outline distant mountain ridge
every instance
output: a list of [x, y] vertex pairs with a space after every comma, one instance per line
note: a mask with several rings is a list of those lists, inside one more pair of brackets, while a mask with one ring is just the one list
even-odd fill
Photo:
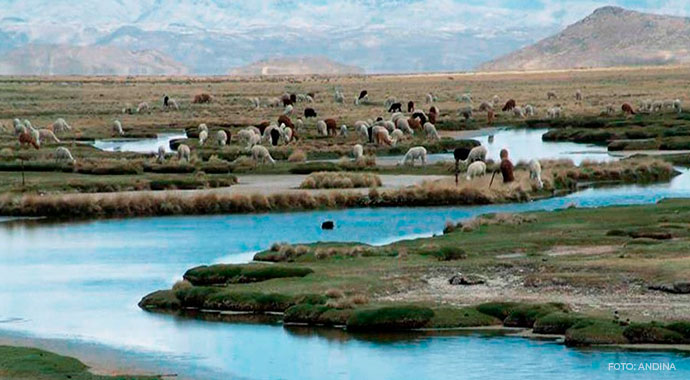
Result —
[[619, 7], [607, 6], [595, 10], [592, 14], [555, 35], [481, 65], [479, 71], [532, 70], [562, 69], [591, 67], [601, 67], [647, 65], [686, 64], [690, 63], [690, 18], [651, 14], [628, 10]]
[[78, 46], [56, 45], [38, 45], [30, 44], [4, 53], [0, 58], [0, 75], [180, 75], [189, 73], [187, 67], [177, 62], [163, 53], [153, 50], [131, 51], [112, 46]]
[[303, 57], [289, 57], [271, 58], [258, 61], [245, 66], [234, 68], [229, 71], [229, 75], [246, 76], [271, 75], [341, 75], [364, 74], [364, 69], [355, 66], [342, 64], [323, 57], [301, 56]]

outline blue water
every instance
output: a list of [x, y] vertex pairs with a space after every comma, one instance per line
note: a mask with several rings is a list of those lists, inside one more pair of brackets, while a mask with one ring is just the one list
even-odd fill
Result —
[[157, 138], [141, 138], [143, 139], [134, 138], [96, 139], [92, 145], [96, 148], [105, 151], [118, 152], [157, 153], [159, 146], [163, 146], [166, 152], [171, 153], [169, 141], [176, 139], [185, 138], [188, 136], [183, 132], [177, 133], [162, 133], [157, 135]]

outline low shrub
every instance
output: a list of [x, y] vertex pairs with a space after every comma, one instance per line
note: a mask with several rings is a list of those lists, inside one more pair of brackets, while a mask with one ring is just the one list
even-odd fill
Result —
[[624, 344], [629, 342], [623, 334], [625, 328], [617, 323], [611, 321], [595, 319], [583, 319], [567, 330], [565, 336], [565, 344], [568, 346], [584, 346], [602, 344]]
[[288, 162], [305, 162], [307, 159], [307, 155], [303, 150], [297, 149], [292, 152], [288, 158]]
[[553, 303], [546, 304], [529, 304], [516, 306], [504, 320], [503, 322], [506, 327], [521, 327], [532, 328], [536, 320], [540, 317], [559, 311], [567, 311], [567, 306], [563, 304]]
[[305, 178], [300, 187], [304, 189], [334, 189], [338, 188], [342, 189], [351, 188], [374, 187], [381, 186], [382, 183], [378, 175], [367, 173], [332, 172], [316, 172], [311, 174], [306, 178]]
[[537, 318], [533, 326], [533, 332], [541, 334], [556, 334], [560, 335], [565, 334], [566, 331], [584, 318], [582, 315], [576, 313], [554, 312]]
[[427, 326], [435, 314], [430, 308], [414, 306], [389, 306], [372, 309], [365, 309], [355, 310], [349, 318], [346, 325], [348, 330], [353, 331], [383, 331], [406, 330], [420, 328]]
[[183, 307], [199, 308], [203, 307], [206, 302], [208, 298], [219, 292], [219, 288], [195, 286], [174, 290], [174, 294], [180, 302]]
[[487, 303], [484, 303], [476, 306], [477, 311], [487, 315], [492, 316], [502, 321], [506, 319], [519, 304], [512, 302], [491, 302]]
[[442, 307], [433, 309], [434, 315], [427, 327], [434, 328], [448, 328], [471, 327], [476, 327], [496, 325], [500, 325], [501, 321], [495, 317], [479, 312], [476, 308], [468, 307], [462, 308]]
[[637, 324], [633, 324], [625, 328], [623, 334], [630, 343], [666, 344], [673, 344], [686, 343], [687, 341], [685, 337], [680, 333], [663, 327], [662, 325], [652, 322], [653, 323]]
[[443, 261], [451, 261], [465, 259], [467, 258], [467, 254], [462, 248], [454, 246], [442, 246], [434, 253], [438, 260]]

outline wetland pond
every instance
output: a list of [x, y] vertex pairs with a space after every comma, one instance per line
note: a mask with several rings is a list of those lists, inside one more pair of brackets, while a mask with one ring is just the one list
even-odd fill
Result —
[[[568, 379], [687, 379], [690, 372], [690, 360], [684, 353], [569, 349], [559, 343], [476, 332], [454, 332], [359, 335], [350, 335], [341, 331], [287, 327], [275, 324], [225, 323], [143, 312], [136, 303], [151, 291], [170, 287], [190, 267], [210, 263], [247, 262], [255, 252], [267, 248], [274, 242], [356, 241], [377, 244], [440, 233], [447, 220], [455, 221], [490, 212], [516, 212], [564, 208], [573, 203], [581, 207], [653, 203], [667, 197], [690, 197], [690, 172], [682, 170], [682, 174], [665, 184], [588, 189], [562, 197], [526, 203], [468, 207], [360, 209], [270, 214], [144, 218], [63, 223], [32, 221], [0, 221], [0, 322], [0, 336], [56, 339], [78, 350], [91, 351], [100, 348], [110, 350], [125, 363], [166, 373], [178, 373], [180, 378], [225, 379], [232, 378], [265, 379], [449, 379], [552, 379], [558, 376]], [[608, 364], [621, 362], [642, 363], [673, 363], [676, 371], [609, 371]], [[334, 219], [337, 228], [326, 232], [319, 227], [324, 219]], [[520, 159], [517, 148], [510, 148], [514, 159]], [[501, 144], [498, 133], [493, 144]]]

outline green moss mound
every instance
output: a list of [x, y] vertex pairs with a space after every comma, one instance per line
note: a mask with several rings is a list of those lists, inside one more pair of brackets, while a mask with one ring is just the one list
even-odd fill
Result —
[[686, 343], [688, 340], [680, 333], [663, 327], [662, 325], [652, 322], [653, 323], [639, 324], [633, 324], [629, 326], [623, 331], [623, 335], [627, 338], [630, 343], [641, 344], [639, 343], [660, 344], [673, 344]]
[[625, 344], [629, 342], [623, 334], [625, 327], [611, 321], [592, 319], [586, 319], [580, 321], [566, 331], [565, 338], [565, 344], [568, 346], [584, 346], [602, 344]]
[[553, 303], [548, 304], [526, 305], [522, 305], [515, 307], [503, 321], [505, 326], [510, 327], [521, 327], [532, 328], [537, 318], [545, 316], [554, 312], [567, 310], [567, 306], [563, 304]]
[[434, 315], [427, 327], [434, 328], [450, 328], [473, 327], [500, 325], [501, 321], [495, 317], [481, 313], [477, 309], [470, 307], [460, 308], [442, 307], [433, 309]]
[[560, 335], [565, 334], [568, 329], [572, 327], [585, 317], [576, 313], [568, 313], [559, 311], [542, 316], [537, 318], [533, 326], [533, 332], [540, 334], [556, 334]]
[[159, 290], [145, 296], [138, 304], [139, 307], [143, 309], [156, 309], [173, 310], [181, 308], [182, 304], [181, 303], [172, 290]]
[[421, 328], [427, 326], [435, 314], [430, 308], [414, 306], [390, 306], [371, 309], [356, 310], [349, 318], [346, 325], [348, 330], [353, 331], [388, 331], [405, 330]]
[[506, 319], [510, 313], [520, 304], [512, 302], [491, 302], [478, 305], [475, 308], [480, 312], [487, 315], [492, 316], [502, 321]]
[[189, 270], [184, 274], [183, 278], [188, 281], [197, 286], [212, 285], [221, 285], [233, 283], [242, 283], [259, 282], [277, 278], [300, 277], [313, 273], [313, 270], [309, 268], [288, 266], [272, 265], [247, 265], [217, 264], [216, 265], [195, 267]]

